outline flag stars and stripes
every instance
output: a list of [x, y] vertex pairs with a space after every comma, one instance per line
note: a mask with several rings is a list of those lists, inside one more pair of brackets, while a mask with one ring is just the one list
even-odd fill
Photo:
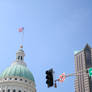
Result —
[[19, 32], [23, 32], [24, 28], [25, 27], [20, 27], [18, 30]]

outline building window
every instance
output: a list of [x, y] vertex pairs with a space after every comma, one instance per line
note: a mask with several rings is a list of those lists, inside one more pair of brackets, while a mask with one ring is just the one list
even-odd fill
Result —
[[91, 55], [90, 51], [86, 51], [85, 55], [86, 53], [86, 62], [89, 66], [91, 63]]
[[13, 78], [8, 78], [11, 80]]
[[21, 55], [21, 59], [22, 61], [22, 57]]
[[10, 92], [10, 89], [8, 89], [8, 92]]
[[5, 90], [2, 91], [5, 92]]
[[22, 79], [19, 80], [22, 81]]
[[86, 65], [88, 68], [91, 64], [91, 48], [87, 45], [84, 50], [85, 52]]
[[20, 58], [20, 56], [18, 56], [18, 61]]
[[20, 92], [21, 92], [21, 90], [17, 91]]
[[24, 81], [27, 82], [27, 80]]
[[14, 79], [17, 80], [17, 78]]
[[15, 88], [13, 91], [14, 92], [16, 92]]

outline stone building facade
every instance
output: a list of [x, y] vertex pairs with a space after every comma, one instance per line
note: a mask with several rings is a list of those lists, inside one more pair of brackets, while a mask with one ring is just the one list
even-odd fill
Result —
[[83, 50], [79, 51], [78, 50], [75, 54], [75, 70], [77, 75], [75, 81], [75, 92], [92, 92], [92, 79], [90, 76], [89, 78], [88, 69], [92, 67], [92, 48], [87, 44]]
[[6, 69], [5, 68], [5, 72], [4, 70], [0, 75], [0, 92], [36, 92], [35, 81], [33, 76], [29, 69], [27, 67], [26, 63], [24, 62], [24, 58], [25, 54], [24, 53], [23, 48], [20, 48], [16, 54], [16, 59], [11, 65], [11, 66]]

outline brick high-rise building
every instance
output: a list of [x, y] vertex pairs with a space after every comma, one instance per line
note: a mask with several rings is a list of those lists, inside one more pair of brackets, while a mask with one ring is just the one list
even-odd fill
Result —
[[88, 69], [92, 67], [92, 48], [87, 44], [84, 49], [75, 53], [75, 69], [76, 73], [78, 73], [77, 77], [76, 75], [75, 84], [75, 92], [92, 92], [92, 80], [89, 76], [88, 73]]

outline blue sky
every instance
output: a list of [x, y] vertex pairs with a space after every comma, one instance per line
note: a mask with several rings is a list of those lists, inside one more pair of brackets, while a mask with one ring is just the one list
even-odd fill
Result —
[[51, 68], [53, 68], [54, 69], [56, 78], [58, 78], [61, 73], [64, 72], [67, 74], [72, 73], [75, 71], [74, 60], [74, 51], [82, 49], [86, 44], [87, 42], [92, 48], [92, 0], [0, 0], [0, 72], [4, 70], [7, 67], [15, 60], [16, 56], [16, 52], [19, 48], [19, 36], [20, 36], [17, 29], [22, 26], [24, 27], [24, 50], [26, 54], [25, 61], [27, 63], [28, 67], [33, 74], [35, 79], [37, 92], [65, 92], [69, 91], [70, 92], [74, 92], [74, 77], [67, 78], [64, 82], [65, 83], [57, 83], [58, 87], [57, 89], [53, 88], [47, 88], [46, 85], [45, 75], [45, 71]]

